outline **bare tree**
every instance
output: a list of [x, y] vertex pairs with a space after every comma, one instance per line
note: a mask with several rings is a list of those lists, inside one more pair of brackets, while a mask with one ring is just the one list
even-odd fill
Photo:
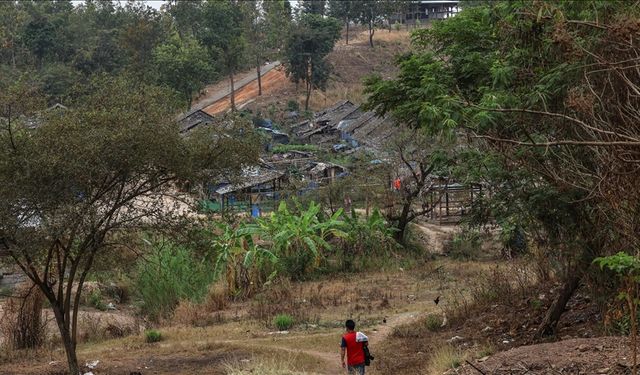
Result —
[[429, 198], [435, 193], [435, 188], [441, 181], [432, 174], [436, 171], [443, 172], [446, 168], [448, 162], [447, 158], [443, 157], [446, 153], [439, 142], [433, 137], [428, 136], [421, 130], [403, 130], [390, 142], [389, 153], [391, 162], [386, 174], [389, 187], [391, 192], [386, 215], [388, 220], [395, 223], [396, 231], [394, 235], [396, 240], [401, 243], [405, 242], [408, 225], [417, 218], [425, 215], [431, 212], [439, 201], [439, 198], [433, 200]]

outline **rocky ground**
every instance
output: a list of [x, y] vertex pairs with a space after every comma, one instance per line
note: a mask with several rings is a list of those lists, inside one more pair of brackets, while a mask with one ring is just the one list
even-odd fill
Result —
[[585, 338], [564, 340], [556, 342], [518, 347], [486, 357], [467, 362], [462, 368], [450, 371], [450, 373], [470, 375], [487, 374], [508, 374], [512, 375], [529, 374], [629, 374], [632, 366], [632, 355], [627, 337], [601, 337], [599, 338]]

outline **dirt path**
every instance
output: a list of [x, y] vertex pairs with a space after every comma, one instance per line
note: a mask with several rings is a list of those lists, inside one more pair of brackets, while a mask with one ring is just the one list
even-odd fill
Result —
[[[408, 323], [419, 316], [420, 312], [405, 312], [387, 318], [387, 324], [381, 324], [370, 329], [368, 334], [371, 345], [379, 346], [392, 333], [394, 328]], [[271, 349], [281, 350], [293, 353], [299, 353], [306, 354], [324, 361], [326, 365], [325, 371], [320, 374], [338, 374], [346, 371], [340, 367], [340, 357], [336, 345], [336, 350], [332, 351], [322, 351], [306, 349], [296, 349], [284, 346], [276, 345], [278, 346], [267, 346]]]
[[460, 231], [459, 227], [454, 225], [439, 225], [422, 221], [412, 222], [413, 228], [419, 229], [416, 234], [422, 241], [426, 249], [435, 254], [443, 254], [446, 243], [450, 241], [456, 233]]
[[[294, 340], [297, 338], [306, 339], [317, 337], [336, 336], [336, 345], [333, 347], [327, 347], [326, 350], [318, 350], [303, 348], [297, 348], [285, 345], [284, 343], [275, 343], [268, 337], [253, 340], [250, 345], [246, 345], [246, 339], [217, 340], [211, 341], [199, 341], [191, 343], [196, 346], [213, 345], [228, 345], [241, 344], [245, 348], [262, 349], [275, 350], [295, 354], [303, 354], [317, 359], [324, 364], [324, 370], [315, 374], [321, 375], [338, 374], [345, 372], [340, 365], [340, 353], [337, 345], [341, 332], [331, 331], [333, 332], [321, 332], [313, 334], [307, 334], [288, 336], [285, 339]], [[419, 316], [422, 312], [406, 312], [387, 317], [387, 323], [380, 324], [369, 329], [367, 331], [372, 346], [381, 347], [381, 343], [386, 340], [388, 336], [392, 334], [394, 328], [408, 323]], [[169, 344], [160, 344], [160, 346], [169, 348]]]
[[[262, 75], [262, 85], [263, 95], [264, 95], [288, 83], [284, 70], [279, 68], [275, 68]], [[235, 96], [236, 106], [240, 107], [244, 104], [248, 103], [258, 97], [259, 90], [257, 80], [257, 78], [236, 89]], [[225, 95], [220, 97], [220, 98], [203, 108], [203, 111], [213, 116], [214, 115], [225, 112], [230, 109], [230, 94], [228, 93]]]
[[[230, 84], [226, 78], [226, 77], [219, 82], [208, 86], [205, 89], [206, 94], [196, 99], [192, 105], [192, 109], [202, 109], [210, 107], [228, 97], [231, 91]], [[238, 104], [247, 99], [238, 100], [237, 96], [239, 91], [246, 86], [255, 82], [256, 89], [257, 87], [257, 73], [253, 67], [247, 71], [237, 74], [236, 77], [235, 87], [236, 91], [236, 100]], [[275, 61], [266, 65], [261, 68], [261, 77], [264, 81], [265, 76], [268, 76], [271, 71], [281, 65], [280, 61]]]

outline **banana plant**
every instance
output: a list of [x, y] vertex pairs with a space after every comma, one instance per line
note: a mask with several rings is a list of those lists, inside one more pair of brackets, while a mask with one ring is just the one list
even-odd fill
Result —
[[376, 252], [390, 247], [393, 243], [392, 241], [395, 228], [389, 225], [378, 209], [374, 209], [371, 215], [363, 219], [352, 209], [351, 215], [345, 216], [345, 224], [347, 228], [348, 235], [343, 244], [344, 250], [354, 254], [359, 254]]
[[325, 255], [325, 252], [331, 249], [331, 245], [328, 241], [329, 237], [347, 238], [347, 234], [343, 229], [345, 228], [344, 221], [340, 220], [344, 212], [340, 209], [324, 220], [320, 219], [322, 211], [320, 205], [313, 202], [306, 208], [300, 207], [299, 214], [292, 213], [283, 200], [275, 212], [265, 218], [257, 219], [255, 224], [248, 226], [250, 234], [258, 235], [261, 239], [270, 241], [273, 254], [278, 258], [281, 266], [294, 278], [299, 278], [312, 267], [317, 267]]
[[215, 256], [214, 269], [217, 278], [225, 277], [227, 290], [231, 295], [236, 296], [243, 294], [247, 296], [254, 292], [257, 287], [266, 281], [264, 276], [277, 261], [277, 257], [270, 251], [256, 245], [251, 234], [243, 224], [236, 227], [223, 223], [217, 223], [215, 231], [217, 235], [211, 240], [212, 250]]

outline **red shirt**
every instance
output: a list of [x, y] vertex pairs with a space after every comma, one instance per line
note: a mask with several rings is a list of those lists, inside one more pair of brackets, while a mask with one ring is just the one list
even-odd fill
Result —
[[362, 364], [365, 362], [365, 357], [363, 347], [364, 343], [360, 342], [356, 342], [356, 331], [352, 332], [348, 332], [342, 336], [341, 348], [346, 348], [347, 354], [347, 366], [354, 366]]
[[395, 181], [394, 179], [393, 185], [395, 190], [400, 190], [401, 186], [401, 181], [398, 177]]

